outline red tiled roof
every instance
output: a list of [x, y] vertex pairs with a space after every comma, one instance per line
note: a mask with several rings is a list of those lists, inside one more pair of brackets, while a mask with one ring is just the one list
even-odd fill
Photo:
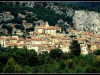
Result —
[[54, 28], [60, 28], [62, 27], [54, 26]]
[[97, 50], [95, 49], [90, 49], [93, 50]]
[[17, 38], [11, 38], [13, 37], [9, 38], [11, 40], [17, 40]]
[[32, 46], [42, 46], [43, 48], [44, 44], [32, 44]]
[[85, 39], [77, 39], [77, 41], [85, 41]]
[[25, 46], [25, 44], [17, 44], [18, 48], [20, 46]]
[[71, 46], [71, 44], [67, 44], [64, 46], [68, 46], [67, 47]]
[[47, 27], [49, 28], [44, 28], [44, 30], [55, 30], [55, 27]]
[[16, 43], [7, 43], [7, 45], [12, 46], [14, 46], [18, 44]]
[[97, 45], [94, 43], [86, 43], [86, 45]]
[[39, 41], [43, 41], [39, 38], [32, 38], [31, 40]]

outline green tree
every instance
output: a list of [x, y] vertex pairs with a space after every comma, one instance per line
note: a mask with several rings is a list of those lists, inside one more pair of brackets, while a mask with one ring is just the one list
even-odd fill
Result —
[[33, 66], [38, 65], [38, 63], [37, 52], [34, 50], [30, 50], [30, 53], [27, 57], [28, 65]]
[[99, 72], [97, 68], [96, 67], [92, 67], [90, 64], [89, 67], [88, 65], [85, 71], [85, 73], [98, 73]]
[[[8, 55], [4, 52], [2, 50], [2, 54], [0, 54], [0, 62], [4, 65], [5, 65], [8, 59]], [[3, 48], [3, 50], [4, 50], [4, 49]]]
[[21, 68], [17, 63], [14, 67], [14, 73], [21, 73]]
[[43, 58], [42, 57], [43, 63], [47, 64], [48, 62], [49, 64], [50, 57], [51, 56], [47, 53], [46, 52]]
[[34, 27], [30, 27], [32, 28], [26, 28], [26, 30], [27, 32], [34, 31]]
[[43, 72], [46, 73], [54, 73], [53, 67], [52, 64], [43, 64]]
[[25, 29], [23, 25], [22, 24], [20, 25], [15, 25], [15, 28], [18, 29], [24, 30]]
[[69, 8], [73, 8], [75, 6], [71, 3], [70, 3], [66, 6]]
[[7, 27], [6, 24], [3, 24], [2, 26], [2, 30], [3, 29]]
[[50, 56], [54, 59], [62, 57], [63, 52], [58, 49], [52, 49], [50, 52]]
[[77, 66], [75, 69], [74, 73], [85, 73], [85, 67]]
[[71, 59], [75, 56], [71, 53], [69, 53], [65, 52], [64, 54], [63, 52], [62, 58], [66, 60], [69, 59]]
[[43, 73], [43, 69], [42, 71], [43, 67], [44, 66], [34, 66], [32, 70], [32, 73]]
[[76, 37], [76, 35], [70, 35], [69, 37], [74, 38], [72, 37]]
[[32, 68], [27, 65], [25, 65], [22, 70], [22, 73], [32, 73], [31, 70], [32, 72]]
[[6, 26], [6, 27], [8, 31], [8, 33], [12, 33], [12, 27], [10, 26]]
[[24, 10], [20, 10], [19, 13], [23, 13], [21, 14], [26, 15], [26, 12]]
[[14, 8], [11, 12], [12, 15], [14, 15], [14, 17], [18, 17], [18, 10], [15, 11]]
[[47, 2], [42, 2], [42, 4], [45, 8], [47, 6]]
[[15, 62], [13, 58], [10, 58], [7, 63], [6, 67], [4, 67], [3, 72], [6, 73], [20, 73], [21, 71], [21, 69], [19, 65], [17, 64], [15, 64]]
[[19, 6], [20, 2], [16, 2], [16, 6]]
[[94, 51], [93, 54], [98, 55], [100, 55], [100, 49], [98, 49]]
[[77, 40], [73, 40], [70, 47], [69, 48], [71, 49], [71, 53], [76, 56], [79, 56], [81, 51], [80, 46], [80, 45]]
[[60, 30], [57, 30], [56, 33], [60, 33]]

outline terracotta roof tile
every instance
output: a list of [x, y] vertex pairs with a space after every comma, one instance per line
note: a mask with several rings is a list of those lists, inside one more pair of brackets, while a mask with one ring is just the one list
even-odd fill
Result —
[[33, 38], [30, 40], [39, 41], [43, 41], [39, 38]]
[[54, 28], [60, 28], [62, 27], [54, 26]]
[[56, 28], [54, 27], [47, 27], [49, 28], [44, 28], [44, 30], [54, 30]]
[[97, 45], [94, 43], [86, 43], [86, 45]]
[[90, 49], [94, 51], [95, 50], [97, 49]]
[[11, 40], [17, 40], [17, 38], [11, 38], [13, 37], [9, 38]]
[[16, 43], [7, 43], [7, 45], [12, 46], [14, 46], [18, 44]]
[[25, 44], [17, 44], [18, 47], [23, 46], [25, 46]]
[[85, 41], [87, 39], [77, 39], [77, 41]]
[[68, 46], [66, 47], [71, 46], [71, 44], [67, 44], [64, 46]]

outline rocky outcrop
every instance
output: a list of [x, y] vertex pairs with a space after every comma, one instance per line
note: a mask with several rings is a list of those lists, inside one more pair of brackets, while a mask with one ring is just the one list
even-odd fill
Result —
[[10, 20], [14, 18], [13, 14], [12, 16], [10, 12], [2, 12], [4, 13], [0, 13], [0, 22]]
[[74, 9], [68, 8], [66, 6], [64, 7], [56, 6], [52, 4], [48, 3], [49, 4], [45, 7], [48, 8], [49, 8], [55, 11], [55, 13], [62, 14], [66, 14], [66, 16], [70, 16], [70, 17], [74, 15]]
[[21, 5], [24, 3], [26, 7], [30, 7], [33, 8], [34, 6], [34, 1], [21, 1], [20, 4]]
[[37, 21], [33, 22], [37, 25], [45, 25], [45, 22], [42, 20]]
[[79, 30], [91, 32], [96, 33], [98, 33], [99, 35], [100, 31], [99, 33], [100, 29], [100, 13], [92, 11], [88, 11], [80, 10], [76, 11], [78, 10], [75, 10], [75, 13], [73, 17], [73, 23], [76, 29]]
[[72, 16], [74, 15], [74, 9], [65, 8], [66, 12], [66, 15], [71, 17]]

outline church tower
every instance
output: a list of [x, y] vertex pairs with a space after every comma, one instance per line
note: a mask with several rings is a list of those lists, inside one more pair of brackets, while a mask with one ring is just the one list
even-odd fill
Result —
[[46, 22], [46, 28], [50, 26], [49, 25], [47, 21]]

